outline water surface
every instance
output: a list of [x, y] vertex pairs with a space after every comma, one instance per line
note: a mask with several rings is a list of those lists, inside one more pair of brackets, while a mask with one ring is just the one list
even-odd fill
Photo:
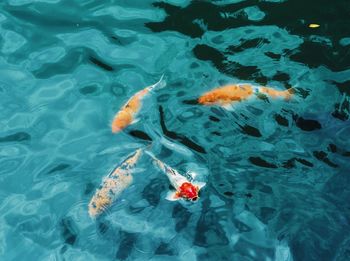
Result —
[[[29, 0], [3, 0], [0, 5], [0, 255], [4, 260], [350, 260], [350, 239], [347, 232], [350, 228], [349, 180], [350, 132], [349, 116], [350, 74], [350, 6], [347, 0], [307, 2], [299, 0], [275, 1], [189, 1], [184, 0], [154, 1]], [[154, 142], [153, 151], [164, 161], [182, 171], [195, 170], [207, 184], [197, 204], [165, 201], [169, 183], [167, 178], [153, 166], [147, 156], [141, 159], [135, 182], [103, 217], [93, 221], [88, 215], [87, 205], [103, 177], [135, 149], [149, 144], [149, 138]], [[220, 85], [239, 82], [267, 85], [280, 89], [296, 87], [298, 98], [291, 102], [258, 100], [241, 104], [233, 113], [217, 107], [202, 107], [190, 102], [204, 92]], [[114, 114], [135, 92], [157, 81], [164, 73], [169, 84], [148, 100], [139, 122], [117, 135], [111, 133], [110, 124]], [[168, 138], [168, 147], [159, 142], [162, 136]], [[321, 27], [312, 29], [307, 26], [315, 22]], [[179, 149], [170, 151], [169, 144]]]

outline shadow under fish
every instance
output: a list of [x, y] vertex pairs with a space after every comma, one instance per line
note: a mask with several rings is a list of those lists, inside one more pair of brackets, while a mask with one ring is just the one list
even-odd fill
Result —
[[314, 130], [319, 130], [323, 133], [331, 136], [329, 137], [335, 137], [337, 133], [341, 130], [345, 130], [346, 133], [350, 134], [350, 121], [344, 121], [333, 117], [331, 113], [324, 112], [326, 113], [311, 114], [311, 113], [304, 114], [300, 117], [294, 115], [293, 117], [296, 122], [298, 127], [307, 131]]
[[[326, 138], [332, 142], [328, 145], [327, 152], [321, 150], [313, 152], [314, 157], [330, 166], [334, 168], [339, 167], [337, 163], [332, 162], [329, 158], [330, 153], [335, 154], [342, 157], [346, 157], [350, 156], [350, 143], [348, 138], [350, 135], [350, 121], [343, 121], [339, 119], [333, 117], [331, 113], [320, 113], [318, 114], [306, 114], [296, 120], [296, 123], [299, 128], [305, 131], [318, 131], [319, 135], [326, 137]], [[339, 160], [342, 161], [340, 157]]]
[[127, 133], [133, 137], [143, 140], [148, 141], [152, 141], [152, 139], [146, 132], [139, 130], [132, 130]]
[[206, 154], [206, 150], [201, 146], [197, 144], [185, 136], [181, 134], [179, 134], [173, 131], [169, 130], [168, 129], [165, 124], [165, 120], [163, 107], [159, 105], [160, 121], [161, 128], [165, 136], [171, 139], [179, 141], [181, 143], [187, 147], [193, 150], [203, 154]]

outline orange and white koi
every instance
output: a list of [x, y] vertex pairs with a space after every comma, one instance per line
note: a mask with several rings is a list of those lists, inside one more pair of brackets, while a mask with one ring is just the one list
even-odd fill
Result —
[[92, 218], [96, 217], [105, 211], [118, 197], [133, 181], [133, 175], [134, 167], [142, 154], [143, 149], [138, 149], [129, 156], [108, 175], [104, 179], [101, 185], [96, 191], [89, 204], [89, 213]]
[[162, 88], [166, 86], [166, 82], [163, 79], [164, 74], [158, 82], [139, 91], [135, 94], [126, 102], [115, 116], [112, 123], [112, 132], [115, 133], [120, 132], [128, 126], [138, 121], [137, 116], [138, 112], [142, 109], [142, 100], [152, 91], [157, 88]]
[[167, 196], [166, 199], [173, 201], [183, 199], [192, 201], [196, 201], [199, 197], [199, 190], [207, 184], [203, 182], [193, 182], [193, 177], [188, 174], [188, 178], [181, 174], [177, 171], [158, 159], [151, 153], [148, 151], [145, 152], [150, 156], [161, 170], [166, 174], [171, 184], [175, 189], [175, 191], [170, 191]]
[[286, 100], [290, 100], [293, 94], [292, 89], [282, 91], [273, 89], [268, 87], [251, 85], [252, 84], [235, 84], [231, 85], [228, 85], [214, 89], [214, 90], [207, 92], [198, 98], [198, 103], [204, 105], [218, 105], [226, 108], [230, 108], [230, 106], [237, 102], [243, 101], [255, 96], [260, 97], [282, 98]]

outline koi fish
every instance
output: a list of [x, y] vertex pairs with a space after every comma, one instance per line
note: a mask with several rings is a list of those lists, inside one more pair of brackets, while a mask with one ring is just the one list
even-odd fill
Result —
[[112, 123], [112, 132], [115, 133], [119, 132], [126, 128], [128, 126], [138, 121], [137, 117], [136, 119], [138, 113], [142, 107], [142, 100], [152, 91], [156, 88], [162, 88], [166, 86], [166, 82], [163, 79], [164, 74], [158, 82], [139, 91], [135, 94], [126, 102], [115, 116]]
[[157, 165], [167, 176], [171, 184], [175, 188], [175, 192], [170, 190], [166, 198], [171, 201], [182, 199], [193, 201], [196, 201], [199, 197], [199, 190], [206, 185], [204, 182], [193, 182], [193, 177], [188, 174], [186, 178], [177, 171], [158, 159], [150, 152], [146, 151], [146, 152], [154, 161]]
[[254, 96], [254, 95], [260, 98], [265, 98], [269, 97], [274, 98], [282, 98], [286, 100], [291, 99], [293, 93], [291, 89], [281, 91], [266, 87], [262, 86], [256, 86], [249, 84], [235, 84], [233, 85], [229, 85], [217, 88], [204, 94], [198, 98], [198, 103], [204, 105], [219, 105], [228, 109], [235, 103], [241, 101], [246, 100]]
[[89, 213], [91, 217], [95, 217], [99, 215], [114, 202], [121, 193], [132, 183], [133, 179], [133, 168], [136, 164], [142, 154], [143, 149], [138, 149], [129, 156], [108, 175], [104, 179], [101, 185], [96, 191], [89, 204]]

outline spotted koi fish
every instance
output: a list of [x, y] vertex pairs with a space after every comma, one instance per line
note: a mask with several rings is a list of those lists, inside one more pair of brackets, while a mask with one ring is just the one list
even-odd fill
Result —
[[199, 198], [199, 193], [200, 189], [206, 185], [204, 182], [193, 182], [193, 177], [190, 175], [185, 176], [180, 174], [180, 173], [163, 162], [156, 158], [153, 154], [148, 151], [145, 152], [150, 156], [156, 164], [167, 176], [171, 184], [175, 189], [175, 191], [170, 191], [167, 196], [166, 199], [173, 201], [181, 199], [195, 201]]
[[126, 102], [115, 116], [112, 123], [112, 132], [115, 133], [120, 132], [128, 126], [138, 121], [137, 116], [138, 112], [142, 109], [142, 100], [156, 88], [162, 88], [166, 86], [166, 82], [163, 79], [164, 74], [160, 80], [156, 83], [143, 89], [139, 91], [135, 94]]
[[92, 218], [96, 217], [105, 211], [118, 197], [127, 187], [129, 187], [133, 180], [133, 176], [132, 176], [134, 168], [140, 157], [142, 155], [143, 149], [138, 149], [128, 157], [108, 175], [104, 179], [101, 185], [96, 191], [89, 204], [89, 213]]
[[218, 105], [228, 109], [230, 109], [234, 103], [249, 99], [250, 98], [256, 96], [260, 98], [269, 98], [267, 97], [276, 98], [282, 98], [286, 100], [290, 100], [293, 94], [292, 89], [282, 91], [273, 89], [268, 87], [260, 86], [256, 86], [249, 84], [235, 84], [233, 85], [229, 85], [217, 88], [204, 94], [198, 98], [198, 103], [204, 105]]

